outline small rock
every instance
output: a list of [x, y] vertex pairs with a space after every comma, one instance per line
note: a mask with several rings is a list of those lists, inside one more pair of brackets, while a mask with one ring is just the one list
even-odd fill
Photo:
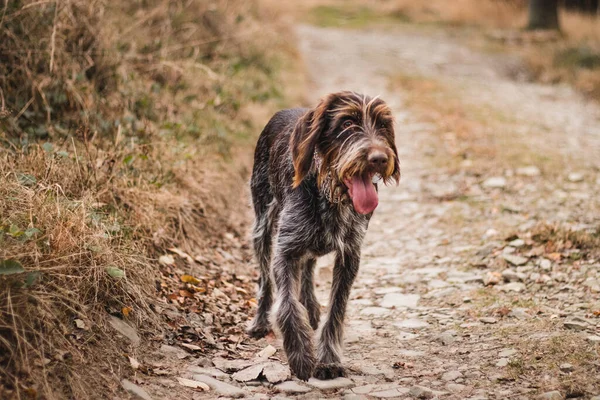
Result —
[[558, 391], [551, 391], [542, 394], [537, 397], [540, 400], [563, 400], [564, 398], [562, 394]]
[[513, 349], [504, 349], [497, 355], [500, 357], [509, 357], [517, 353], [517, 350]]
[[271, 362], [266, 365], [265, 366], [262, 372], [268, 382], [273, 383], [278, 383], [287, 380], [291, 378], [291, 373], [289, 367], [279, 363], [275, 362]]
[[583, 173], [577, 172], [573, 172], [568, 174], [568, 177], [567, 177], [570, 182], [581, 182], [584, 180], [584, 176]]
[[456, 383], [449, 383], [446, 385], [446, 389], [451, 392], [454, 393], [459, 393], [463, 391], [466, 387], [465, 385]]
[[483, 317], [479, 319], [482, 322], [486, 324], [493, 324], [497, 323], [497, 319], [493, 317]]
[[384, 316], [389, 314], [390, 310], [386, 308], [380, 307], [367, 307], [360, 311], [361, 316], [362, 315], [369, 316]]
[[513, 291], [514, 292], [521, 292], [525, 290], [526, 288], [525, 284], [524, 284], [520, 282], [511, 282], [504, 285], [499, 286], [498, 289], [507, 292]]
[[275, 347], [271, 345], [267, 345], [265, 348], [258, 353], [257, 353], [256, 357], [260, 359], [267, 359], [275, 354], [277, 350], [276, 349]]
[[135, 347], [140, 343], [140, 338], [135, 329], [127, 323], [121, 319], [111, 315], [108, 319], [108, 321], [113, 328], [122, 335], [126, 337]]
[[564, 322], [564, 326], [565, 328], [577, 331], [582, 331], [587, 329], [588, 328], [588, 324], [587, 323], [571, 320], [570, 321], [566, 321]]
[[588, 335], [586, 339], [590, 342], [595, 343], [600, 343], [600, 336], [592, 335], [589, 336]]
[[121, 382], [122, 386], [125, 390], [133, 395], [138, 397], [144, 400], [152, 400], [152, 398], [144, 389], [130, 381], [124, 378]]
[[485, 286], [495, 285], [499, 283], [501, 281], [502, 277], [502, 275], [498, 272], [494, 272], [490, 271], [483, 277], [483, 282]]
[[430, 325], [426, 322], [418, 319], [407, 319], [397, 323], [394, 323], [394, 325], [400, 328], [407, 329], [422, 329], [427, 327]]
[[456, 370], [452, 370], [454, 371], [449, 371], [443, 374], [442, 376], [442, 380], [447, 381], [445, 382], [453, 381], [463, 376], [461, 372]]
[[516, 239], [510, 242], [509, 241], [509, 246], [510, 246], [514, 248], [519, 248], [525, 245], [525, 241], [521, 239]]
[[249, 367], [245, 369], [235, 372], [232, 376], [233, 379], [239, 382], [246, 382], [258, 379], [264, 368], [265, 364], [260, 363]]
[[495, 365], [498, 367], [504, 367], [508, 365], [509, 361], [509, 359], [507, 358], [500, 358]]
[[541, 268], [545, 271], [550, 271], [552, 267], [552, 263], [550, 260], [546, 259], [541, 259], [540, 262], [540, 268]]
[[523, 257], [521, 256], [510, 254], [503, 254], [502, 256], [507, 262], [516, 266], [520, 266], [525, 264], [528, 262], [528, 258]]
[[479, 258], [484, 258], [491, 254], [496, 247], [496, 244], [492, 243], [488, 243], [477, 251], [476, 256], [481, 257]]
[[510, 269], [506, 269], [501, 273], [504, 280], [511, 282], [514, 281], [518, 281], [520, 280], [520, 276], [517, 273], [517, 272], [509, 268]]
[[506, 179], [503, 177], [490, 177], [483, 182], [482, 186], [486, 188], [504, 188], [506, 185]]
[[541, 172], [539, 168], [535, 166], [523, 166], [525, 167], [520, 167], [516, 169], [516, 174], [521, 176], [525, 176], [532, 177], [539, 176]]
[[574, 366], [572, 364], [568, 363], [564, 363], [559, 365], [559, 369], [563, 372], [571, 372], [574, 370]]
[[339, 377], [332, 380], [321, 380], [314, 378], [310, 378], [308, 382], [309, 385], [321, 390], [331, 390], [345, 388], [350, 387], [354, 385], [353, 381], [347, 378], [343, 377]]
[[456, 335], [456, 331], [450, 330], [442, 333], [435, 337], [435, 340], [441, 343], [446, 346], [453, 343], [457, 340]]
[[173, 256], [169, 254], [159, 256], [158, 263], [164, 266], [170, 266], [175, 264], [175, 260]]
[[212, 389], [222, 396], [236, 398], [244, 397], [247, 393], [246, 391], [239, 388], [235, 386], [220, 381], [216, 379], [206, 375], [193, 375], [193, 379], [205, 383]]
[[293, 394], [306, 393], [312, 390], [312, 389], [306, 386], [300, 384], [294, 381], [288, 381], [275, 385], [275, 387], [278, 391], [286, 393]]
[[410, 388], [409, 395], [416, 398], [421, 399], [430, 399], [434, 397], [434, 394], [432, 390], [426, 387], [420, 386], [414, 386]]
[[380, 307], [391, 308], [398, 308], [402, 307], [409, 308], [415, 308], [421, 296], [414, 294], [388, 293], [384, 297], [380, 302]]

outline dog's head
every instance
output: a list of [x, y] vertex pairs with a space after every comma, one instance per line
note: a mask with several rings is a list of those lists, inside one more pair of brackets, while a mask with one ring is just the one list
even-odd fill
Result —
[[[395, 140], [391, 110], [382, 100], [347, 91], [327, 95], [316, 107], [305, 114], [298, 122], [291, 136], [291, 147], [295, 173], [293, 187], [298, 187], [312, 168], [316, 168], [318, 186], [322, 187], [326, 181], [331, 185], [328, 189], [332, 191], [338, 186], [346, 189], [356, 211], [362, 214], [368, 214], [378, 206], [378, 196], [374, 181], [381, 177], [386, 185], [394, 180], [397, 184], [400, 179], [400, 169]], [[315, 163], [315, 155], [319, 161]]]

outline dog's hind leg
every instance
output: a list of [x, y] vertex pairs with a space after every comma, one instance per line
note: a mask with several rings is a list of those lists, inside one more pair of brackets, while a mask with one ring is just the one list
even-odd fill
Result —
[[316, 264], [316, 258], [309, 257], [301, 267], [302, 271], [302, 276], [300, 296], [300, 301], [307, 310], [310, 324], [315, 331], [318, 328], [320, 320], [320, 305], [315, 295], [314, 284], [314, 272]]
[[273, 301], [273, 287], [271, 279], [270, 270], [272, 251], [272, 239], [278, 215], [278, 206], [275, 199], [273, 199], [266, 210], [260, 214], [257, 214], [253, 230], [253, 244], [260, 271], [259, 285], [257, 298], [258, 300], [258, 308], [254, 319], [247, 331], [249, 335], [255, 338], [261, 338], [267, 335], [271, 330], [269, 319], [269, 314]]
[[357, 274], [360, 260], [360, 256], [357, 251], [347, 250], [343, 252], [337, 252], [333, 273], [333, 278], [327, 319], [322, 329], [318, 347], [318, 362], [315, 372], [315, 377], [319, 379], [333, 379], [346, 374], [341, 364], [341, 356], [343, 336], [343, 327], [347, 303], [352, 285]]

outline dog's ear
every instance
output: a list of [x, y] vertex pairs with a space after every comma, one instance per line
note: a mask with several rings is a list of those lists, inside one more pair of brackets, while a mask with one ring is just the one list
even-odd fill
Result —
[[316, 108], [312, 109], [299, 119], [291, 135], [290, 142], [292, 153], [292, 157], [294, 168], [294, 173], [293, 188], [298, 187], [309, 172], [312, 165], [313, 160], [318, 141], [327, 128], [327, 110], [332, 100], [330, 95], [320, 101]]
[[394, 154], [393, 161], [393, 171], [390, 176], [393, 180], [395, 180], [397, 186], [399, 184], [401, 177], [401, 173], [398, 154], [396, 146], [394, 142], [392, 140], [391, 146], [390, 146]]

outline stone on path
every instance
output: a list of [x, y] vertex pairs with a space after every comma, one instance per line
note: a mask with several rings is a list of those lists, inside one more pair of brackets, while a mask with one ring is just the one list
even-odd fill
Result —
[[442, 376], [442, 380], [447, 381], [453, 381], [463, 376], [461, 372], [456, 370], [452, 370], [454, 371], [449, 371], [443, 374]]
[[264, 368], [266, 364], [260, 363], [261, 364], [254, 365], [242, 370], [235, 372], [232, 376], [233, 379], [239, 382], [246, 382], [258, 379]]
[[139, 344], [141, 340], [135, 329], [130, 325], [121, 319], [111, 315], [108, 319], [109, 324], [119, 333], [125, 337], [135, 346]]
[[353, 381], [347, 378], [343, 377], [339, 377], [331, 380], [321, 380], [314, 378], [310, 378], [308, 382], [309, 385], [321, 390], [331, 390], [350, 387], [354, 385]]
[[514, 349], [504, 349], [499, 354], [498, 353], [499, 357], [509, 357], [517, 353], [518, 352]]
[[577, 331], [582, 331], [587, 329], [588, 328], [588, 324], [584, 322], [574, 320], [564, 321], [564, 326], [565, 328]]
[[396, 387], [398, 388], [392, 388], [384, 390], [376, 391], [369, 393], [369, 397], [370, 396], [378, 398], [396, 398], [405, 395], [409, 393], [410, 389], [401, 387]]
[[479, 320], [484, 323], [487, 324], [493, 324], [497, 323], [497, 319], [493, 317], [481, 317]]
[[490, 177], [483, 182], [482, 186], [486, 188], [504, 188], [506, 185], [506, 179], [503, 177]]
[[551, 391], [542, 394], [537, 397], [537, 399], [542, 400], [563, 400], [564, 396], [558, 391]]
[[523, 166], [525, 167], [520, 167], [516, 169], [516, 174], [522, 176], [527, 176], [532, 177], [539, 176], [541, 173], [539, 168], [535, 166]]
[[591, 335], [586, 338], [589, 342], [596, 343], [600, 343], [600, 336], [592, 335]]
[[275, 387], [278, 391], [290, 394], [295, 394], [306, 393], [312, 390], [312, 389], [306, 386], [300, 384], [294, 381], [288, 381], [275, 385]]
[[456, 383], [449, 383], [446, 385], [446, 389], [453, 393], [459, 393], [463, 391], [466, 387], [465, 385]]
[[434, 397], [434, 391], [426, 387], [420, 386], [414, 386], [410, 388], [409, 393], [410, 396], [420, 399], [430, 399]]
[[207, 375], [193, 375], [193, 379], [207, 384], [210, 388], [214, 390], [219, 394], [226, 397], [238, 398], [243, 397], [248, 393], [245, 390], [224, 382], [218, 380]]
[[152, 400], [152, 398], [144, 389], [130, 381], [126, 379], [123, 379], [121, 383], [123, 388], [128, 392], [133, 395], [138, 397], [144, 400]]
[[390, 310], [386, 308], [380, 307], [367, 307], [362, 310], [361, 310], [360, 314], [366, 316], [383, 316], [388, 315], [390, 314]]
[[524, 284], [520, 282], [512, 282], [496, 287], [500, 290], [506, 292], [516, 292], [518, 293], [524, 291], [526, 288], [525, 284]]
[[508, 262], [516, 266], [520, 266], [525, 264], [528, 262], [528, 258], [516, 255], [510, 254], [503, 254], [502, 257]]
[[229, 373], [233, 373], [248, 367], [255, 363], [249, 360], [238, 359], [230, 360], [219, 357], [212, 359], [212, 361], [215, 367], [222, 371]]
[[380, 307], [391, 308], [398, 308], [402, 307], [409, 308], [415, 308], [421, 296], [414, 294], [388, 293], [383, 298], [380, 302]]
[[276, 362], [273, 362], [266, 364], [262, 372], [268, 382], [273, 383], [278, 383], [287, 380], [291, 378], [291, 372], [289, 367], [285, 365]]
[[584, 176], [583, 173], [577, 172], [573, 172], [568, 174], [568, 177], [567, 177], [570, 182], [581, 182], [584, 180]]
[[572, 364], [568, 363], [564, 363], [559, 365], [559, 369], [563, 372], [571, 372], [574, 370], [574, 366]]
[[509, 363], [509, 359], [507, 358], [500, 358], [495, 365], [498, 367], [504, 367], [508, 365]]
[[422, 329], [427, 327], [430, 325], [426, 322], [418, 319], [407, 319], [394, 324], [395, 326], [404, 329]]

